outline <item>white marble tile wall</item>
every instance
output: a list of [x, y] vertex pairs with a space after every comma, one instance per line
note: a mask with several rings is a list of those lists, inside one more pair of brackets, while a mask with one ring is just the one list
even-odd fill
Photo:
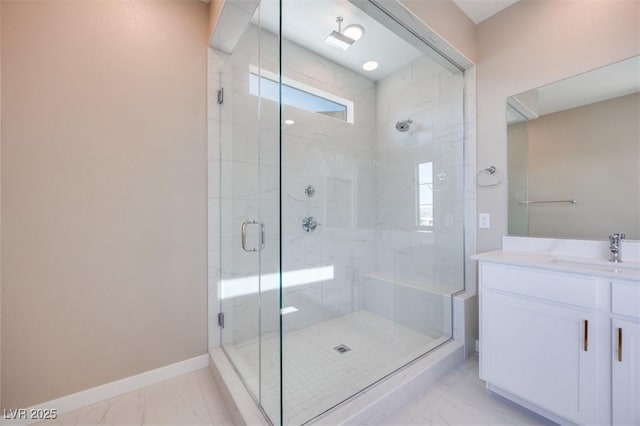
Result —
[[[463, 287], [464, 278], [462, 265], [463, 253], [464, 206], [463, 127], [463, 75], [449, 72], [428, 58], [420, 58], [405, 68], [378, 82], [376, 159], [377, 163], [376, 185], [377, 197], [376, 201], [378, 242], [377, 251], [378, 272], [395, 280], [409, 283], [437, 293], [451, 293]], [[433, 161], [433, 175], [434, 229], [430, 232], [417, 232], [417, 164]], [[408, 119], [413, 121], [408, 132], [397, 132], [395, 122]]]
[[[463, 247], [464, 205], [462, 153], [462, 76], [450, 73], [426, 57], [376, 83], [292, 43], [283, 44], [284, 76], [355, 102], [355, 124], [285, 106], [282, 118], [296, 121], [282, 130], [283, 202], [283, 271], [300, 271], [329, 266], [333, 268], [333, 279], [314, 280], [284, 289], [284, 306], [292, 306], [304, 312], [284, 321], [286, 331], [295, 330], [363, 307], [368, 273], [376, 272], [441, 295], [462, 287], [463, 275], [460, 263]], [[278, 111], [276, 102], [263, 101], [258, 109], [258, 98], [248, 93], [249, 66], [253, 65], [277, 73], [277, 38], [252, 26], [230, 57], [212, 51], [210, 82], [210, 110], [209, 219], [211, 324], [215, 324], [219, 279], [251, 278], [253, 292], [237, 297], [225, 308], [226, 338], [237, 343], [257, 337], [259, 306], [263, 308], [260, 328], [265, 332], [277, 331], [278, 292], [266, 292], [257, 275], [278, 272], [279, 241], [278, 162]], [[434, 174], [442, 177], [434, 182], [435, 226], [434, 232], [416, 232], [416, 163], [434, 161]], [[243, 252], [240, 243], [240, 227], [247, 218], [265, 222], [266, 244], [260, 255]], [[301, 226], [302, 218], [312, 215], [320, 225], [314, 233], [305, 233]], [[395, 121], [413, 119], [412, 129], [405, 134], [395, 131]], [[215, 101], [217, 88], [227, 88], [222, 109]], [[248, 244], [257, 245], [257, 227], [249, 227]], [[216, 327], [210, 327], [210, 340], [214, 346], [219, 339]], [[312, 198], [306, 197], [303, 190], [310, 184], [317, 190]], [[262, 300], [257, 294], [261, 285]]]
[[[373, 234], [375, 216], [373, 207], [375, 166], [374, 158], [376, 90], [374, 82], [290, 42], [283, 44], [283, 74], [287, 77], [354, 102], [354, 122], [352, 123], [286, 106], [283, 109], [283, 119], [291, 119], [295, 124], [284, 127], [282, 138], [283, 184], [283, 266], [285, 271], [332, 267], [334, 278], [292, 288], [283, 294], [283, 305], [296, 307], [299, 311], [284, 320], [285, 331], [290, 332], [360, 309], [362, 305], [363, 271], [371, 270], [375, 257]], [[315, 232], [305, 233], [301, 225], [303, 218], [312, 215], [319, 225]], [[313, 197], [307, 197], [304, 191], [309, 184], [316, 188]]]
[[[288, 275], [284, 276], [284, 305], [300, 309], [295, 317], [285, 318], [285, 330], [294, 330], [359, 309], [362, 305], [362, 274], [374, 268], [375, 256], [374, 229], [375, 223], [375, 165], [374, 160], [376, 83], [286, 40], [283, 45], [283, 73], [285, 77], [353, 101], [355, 120], [351, 123], [287, 106], [283, 106], [283, 119], [295, 120], [295, 124], [284, 127], [282, 139], [282, 211], [283, 271], [308, 271], [307, 276], [287, 283]], [[279, 267], [278, 133], [279, 113], [276, 103], [249, 95], [249, 70], [252, 65], [277, 74], [277, 37], [252, 26], [240, 41], [232, 55], [221, 60], [214, 51], [212, 61], [225, 62], [210, 77], [212, 87], [225, 86], [225, 101], [221, 108], [215, 103], [216, 91], [212, 88], [210, 95], [210, 131], [209, 209], [219, 209], [219, 213], [210, 212], [210, 259], [211, 295], [219, 291], [213, 286], [219, 279], [234, 280], [244, 279], [249, 294], [238, 295], [225, 306], [225, 341], [241, 342], [255, 338], [260, 332], [278, 331], [278, 292], [265, 290], [265, 284], [257, 279], [260, 274], [276, 274]], [[242, 222], [248, 219], [261, 220], [265, 225], [265, 248], [260, 254], [243, 252], [240, 241]], [[301, 224], [305, 216], [312, 216], [320, 224], [314, 233], [303, 232]], [[313, 276], [313, 269], [331, 266], [333, 278], [319, 280]], [[250, 226], [247, 233], [247, 245], [257, 245], [258, 227]], [[317, 190], [313, 198], [305, 197], [304, 189], [311, 184]], [[218, 310], [214, 298], [210, 297], [213, 304], [211, 325]], [[214, 346], [219, 338], [213, 330], [209, 339]], [[261, 308], [261, 323], [257, 320]]]

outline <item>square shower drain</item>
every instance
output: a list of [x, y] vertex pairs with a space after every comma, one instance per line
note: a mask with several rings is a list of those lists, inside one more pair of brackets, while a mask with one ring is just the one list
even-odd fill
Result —
[[340, 353], [343, 354], [347, 352], [351, 351], [351, 347], [350, 349], [347, 345], [342, 344], [333, 348], [335, 350]]

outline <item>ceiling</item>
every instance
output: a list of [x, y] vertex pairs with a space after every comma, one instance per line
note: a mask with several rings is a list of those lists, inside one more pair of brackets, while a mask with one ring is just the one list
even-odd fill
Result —
[[477, 24], [494, 15], [518, 1], [519, 0], [453, 0], [456, 5], [476, 24]]
[[[292, 0], [282, 0], [283, 37], [368, 78], [375, 81], [379, 80], [406, 66], [424, 54], [422, 53], [347, 0], [318, 0], [314, 1]], [[519, 0], [453, 0], [476, 24], [495, 14]], [[324, 40], [333, 30], [337, 30], [336, 19], [339, 15], [344, 18], [342, 29], [351, 24], [359, 24], [365, 28], [365, 34], [346, 51], [325, 44]], [[278, 8], [269, 6], [271, 2], [264, 2], [260, 12], [260, 21], [263, 28], [274, 33], [278, 33], [279, 23]], [[367, 61], [377, 61], [380, 67], [374, 71], [364, 71], [361, 66]], [[253, 18], [253, 23], [258, 24], [257, 13]]]
[[[316, 1], [282, 0], [283, 37], [366, 77], [375, 81], [385, 77], [402, 68], [423, 55], [422, 53], [361, 10], [346, 0], [326, 0]], [[362, 38], [356, 42], [346, 51], [325, 44], [324, 40], [333, 30], [337, 30], [336, 19], [339, 15], [344, 18], [342, 29], [351, 24], [363, 25], [365, 33]], [[278, 33], [279, 23], [278, 10], [274, 7], [262, 7], [260, 19], [262, 27], [274, 33]], [[380, 64], [377, 70], [368, 72], [361, 68], [366, 61], [376, 61]], [[256, 15], [252, 22], [257, 23]]]

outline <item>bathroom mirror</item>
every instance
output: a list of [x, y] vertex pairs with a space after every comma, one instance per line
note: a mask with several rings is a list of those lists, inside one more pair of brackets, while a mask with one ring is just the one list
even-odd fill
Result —
[[509, 200], [508, 207], [508, 233], [512, 235], [553, 238], [592, 239], [600, 240], [615, 232], [625, 233], [628, 239], [640, 240], [640, 55], [510, 97], [507, 104]]

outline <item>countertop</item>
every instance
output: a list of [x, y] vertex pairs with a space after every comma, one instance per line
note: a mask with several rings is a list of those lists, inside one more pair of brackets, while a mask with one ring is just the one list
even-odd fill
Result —
[[640, 262], [632, 262], [614, 263], [610, 262], [606, 259], [560, 255], [522, 251], [499, 250], [478, 254], [471, 256], [472, 259], [484, 262], [496, 263], [551, 270], [561, 272], [575, 273], [624, 280], [630, 280], [640, 284]]

